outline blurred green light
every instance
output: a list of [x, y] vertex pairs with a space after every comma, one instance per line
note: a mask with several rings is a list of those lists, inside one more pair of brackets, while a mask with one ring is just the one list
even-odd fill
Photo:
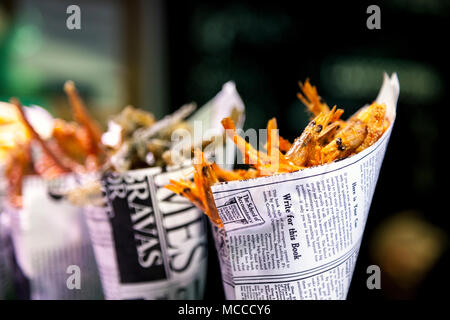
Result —
[[353, 99], [366, 99], [372, 96], [374, 99], [381, 85], [383, 72], [391, 73], [397, 72], [399, 77], [401, 90], [400, 97], [414, 104], [418, 104], [432, 101], [437, 99], [441, 95], [443, 88], [441, 77], [437, 71], [431, 66], [421, 63], [413, 61], [377, 58], [355, 57], [338, 57], [325, 61], [321, 68], [323, 82], [327, 91], [340, 98]]
[[24, 58], [32, 56], [38, 52], [41, 47], [43, 43], [43, 39], [42, 34], [39, 28], [34, 25], [23, 25], [18, 27], [14, 36], [12, 44], [13, 53], [14, 52]]

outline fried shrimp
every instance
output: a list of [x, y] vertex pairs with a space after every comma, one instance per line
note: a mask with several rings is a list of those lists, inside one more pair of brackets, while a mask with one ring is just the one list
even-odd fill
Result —
[[102, 132], [100, 128], [96, 122], [90, 117], [83, 101], [79, 95], [73, 81], [67, 81], [64, 86], [64, 89], [69, 99], [69, 101], [73, 111], [73, 116], [76, 122], [80, 124], [85, 132], [84, 142], [87, 148], [88, 154], [94, 155], [98, 156], [101, 152], [101, 140]]
[[[45, 179], [53, 179], [69, 173], [83, 173], [98, 169], [103, 162], [102, 151], [98, 143], [99, 130], [94, 121], [88, 116], [81, 99], [78, 95], [73, 82], [67, 82], [65, 88], [73, 107], [76, 122], [69, 122], [59, 119], [55, 119], [42, 108], [33, 107], [29, 109], [22, 106], [18, 99], [13, 98], [9, 101], [12, 109], [17, 116], [16, 122], [21, 126], [12, 126], [8, 130], [11, 135], [18, 134], [22, 138], [11, 144], [8, 152], [9, 156], [6, 162], [9, 195], [10, 202], [16, 206], [21, 207], [21, 196], [22, 180], [29, 175], [38, 175]], [[19, 128], [20, 132], [13, 132], [14, 128]]]
[[[294, 163], [278, 150], [278, 143], [271, 144], [267, 147], [271, 150], [269, 155], [262, 151], [257, 151], [241, 137], [237, 133], [234, 122], [231, 118], [226, 118], [222, 120], [222, 124], [229, 136], [234, 142], [243, 155], [245, 164], [252, 165], [263, 175], [271, 175], [273, 174], [297, 171], [304, 168]], [[272, 138], [273, 135], [277, 136], [275, 126], [276, 128], [276, 122], [273, 118], [268, 124], [268, 140], [272, 140], [279, 141], [278, 137]]]
[[323, 148], [322, 152], [324, 156], [325, 162], [329, 162], [346, 157], [354, 153], [358, 153], [375, 143], [379, 139], [386, 129], [385, 121], [386, 107], [384, 104], [373, 103], [373, 104], [365, 108], [350, 118], [346, 127], [345, 127], [336, 134], [336, 138], [325, 147]]
[[12, 149], [8, 154], [9, 160], [5, 169], [5, 176], [8, 181], [7, 194], [11, 205], [15, 207], [22, 207], [22, 183], [25, 176], [32, 173], [33, 169], [31, 165], [31, 152], [29, 142], [21, 145], [17, 148]]
[[279, 147], [280, 151], [284, 153], [288, 151], [291, 147], [291, 143], [286, 139], [282, 138], [284, 137], [279, 136]]
[[320, 141], [323, 141], [330, 136], [336, 126], [332, 126], [334, 122], [338, 120], [343, 111], [339, 109], [336, 116], [336, 105], [333, 109], [326, 113], [322, 112], [311, 121], [305, 129], [300, 137], [295, 140], [292, 146], [286, 154], [286, 158], [292, 161], [295, 165], [302, 166], [314, 165], [321, 164], [320, 145]]
[[213, 222], [221, 227], [222, 223], [218, 214], [212, 194], [211, 186], [219, 182], [225, 182], [239, 180], [244, 180], [284, 173], [295, 172], [309, 167], [318, 166], [348, 157], [369, 147], [377, 141], [389, 127], [390, 123], [386, 118], [386, 106], [375, 102], [371, 105], [363, 108], [346, 121], [340, 119], [344, 111], [335, 106], [331, 109], [320, 98], [315, 87], [306, 80], [304, 84], [299, 83], [303, 94], [298, 94], [299, 98], [314, 116], [302, 133], [292, 144], [279, 135], [277, 122], [275, 118], [270, 119], [267, 124], [267, 141], [265, 147], [266, 152], [256, 150], [238, 134], [232, 119], [226, 118], [222, 120], [222, 124], [227, 134], [233, 141], [241, 152], [245, 164], [250, 166], [249, 170], [241, 169], [229, 171], [221, 168], [216, 163], [209, 163], [200, 151], [196, 150], [196, 161], [193, 181], [171, 181], [167, 188], [174, 192], [184, 196], [207, 214]]
[[358, 146], [363, 142], [367, 134], [367, 128], [366, 124], [359, 120], [357, 120], [351, 125], [347, 126], [342, 130], [336, 134], [336, 138], [323, 148], [322, 151], [325, 163], [331, 162], [348, 156], [355, 151]]
[[170, 180], [170, 184], [166, 186], [167, 188], [168, 189], [175, 193], [179, 194], [183, 196], [189, 200], [197, 207], [201, 210], [205, 212], [207, 210], [206, 209], [195, 185], [190, 181], [182, 181]]
[[55, 140], [59, 148], [72, 159], [80, 164], [84, 164], [86, 158], [90, 151], [90, 146], [87, 142], [86, 131], [84, 130], [80, 130], [80, 127], [73, 123], [69, 123], [60, 119], [55, 119], [54, 124], [52, 135]]
[[213, 195], [210, 187], [219, 181], [216, 176], [210, 165], [206, 161], [204, 155], [200, 150], [195, 150], [195, 158], [196, 162], [194, 165], [194, 182], [197, 187], [197, 191], [200, 198], [204, 206], [205, 212], [214, 223], [221, 225], [221, 221], [215, 204]]
[[300, 81], [298, 84], [304, 95], [297, 93], [297, 96], [301, 101], [308, 109], [312, 114], [316, 116], [323, 112], [324, 113], [330, 112], [330, 110], [327, 104], [321, 101], [321, 97], [318, 94], [316, 87], [311, 85], [308, 78], [303, 85]]
[[37, 171], [44, 176], [48, 176], [53, 177], [57, 174], [62, 174], [70, 172], [70, 170], [62, 164], [60, 160], [53, 153], [45, 142], [39, 135], [35, 130], [26, 117], [21, 104], [16, 98], [12, 98], [10, 102], [14, 105], [19, 113], [21, 120], [27, 129], [30, 133], [33, 140], [37, 142], [40, 146], [42, 150], [42, 163], [45, 163], [45, 165], [37, 166]]
[[375, 143], [382, 135], [385, 131], [389, 125], [388, 119], [385, 119], [386, 110], [386, 106], [383, 104], [373, 103], [369, 108], [366, 122], [367, 126], [367, 135], [361, 145], [356, 149], [356, 153], [357, 153], [369, 147]]
[[254, 164], [263, 165], [269, 163], [270, 161], [267, 155], [266, 156], [263, 152], [259, 152], [256, 150], [248, 143], [243, 138], [239, 136], [236, 130], [235, 124], [231, 118], [225, 118], [222, 120], [222, 124], [227, 134], [234, 142], [243, 155], [244, 159], [244, 163], [249, 164]]

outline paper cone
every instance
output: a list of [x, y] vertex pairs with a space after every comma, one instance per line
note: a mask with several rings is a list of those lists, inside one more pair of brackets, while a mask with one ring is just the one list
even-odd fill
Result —
[[0, 212], [0, 300], [3, 300], [9, 297], [13, 294], [12, 275], [13, 270], [12, 263], [12, 246], [10, 242], [10, 232], [8, 224], [6, 220], [6, 215], [2, 212]]
[[3, 211], [3, 204], [6, 186], [6, 180], [3, 175], [3, 167], [0, 162], [0, 300], [5, 299], [11, 287], [11, 268], [9, 259], [8, 240], [9, 231]]
[[202, 299], [206, 279], [207, 257], [205, 221], [202, 213], [183, 198], [176, 196], [164, 188], [169, 179], [184, 177], [192, 169], [188, 167], [167, 172], [161, 172], [161, 167], [130, 171], [125, 174], [107, 173], [102, 180], [106, 204], [106, 208], [88, 207], [85, 211], [106, 299]]
[[390, 78], [386, 75], [376, 102], [385, 103], [387, 107], [387, 116], [391, 124], [389, 128], [379, 140], [369, 148], [344, 160], [287, 174], [283, 174], [243, 181], [234, 181], [212, 186], [215, 202], [225, 229], [214, 228], [216, 245], [221, 263], [222, 275], [227, 299], [299, 300], [308, 299], [345, 299], [350, 285], [368, 213], [385, 152], [394, 123], [399, 89], [399, 84], [396, 73]]
[[19, 210], [10, 207], [5, 210], [10, 220], [13, 244], [17, 262], [24, 275], [28, 278], [30, 287], [30, 298], [34, 300], [71, 300], [102, 299], [100, 281], [89, 237], [81, 209], [70, 204], [63, 198], [64, 190], [74, 183], [74, 176], [70, 175], [50, 181], [45, 181], [38, 177], [28, 177], [23, 184], [23, 208]]
[[[165, 188], [170, 179], [185, 179], [192, 175], [193, 169], [189, 162], [181, 166], [164, 169], [160, 167], [129, 171], [124, 174], [109, 172], [102, 177], [102, 185], [106, 207], [85, 207], [85, 212], [96, 257], [106, 299], [203, 299], [207, 267], [207, 241], [204, 215], [188, 201]], [[234, 108], [243, 115], [244, 105], [237, 92], [234, 83], [228, 81], [214, 98], [201, 108], [188, 121], [194, 129], [194, 140], [197, 144], [202, 141], [206, 130], [215, 135], [224, 133], [219, 121], [224, 117], [231, 115]], [[240, 116], [238, 124], [242, 125], [244, 116]], [[230, 150], [225, 150], [231, 158], [234, 154]]]

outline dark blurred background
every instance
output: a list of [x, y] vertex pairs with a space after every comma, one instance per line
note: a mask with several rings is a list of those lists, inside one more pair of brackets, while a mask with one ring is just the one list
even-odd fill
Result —
[[[450, 282], [447, 275], [449, 264], [448, 228], [447, 161], [444, 128], [448, 126], [449, 75], [446, 63], [449, 56], [446, 43], [450, 29], [450, 0], [392, 0], [384, 2], [357, 2], [285, 1], [187, 1], [39, 0], [2, 1], [0, 5], [0, 101], [6, 101], [12, 96], [19, 96], [24, 103], [41, 105], [60, 117], [67, 117], [69, 109], [62, 90], [64, 80], [74, 79], [95, 116], [104, 122], [108, 115], [130, 104], [149, 110], [160, 117], [189, 101], [196, 101], [200, 106], [214, 96], [225, 81], [234, 80], [247, 108], [246, 128], [263, 128], [269, 118], [276, 116], [283, 136], [292, 140], [298, 136], [308, 121], [308, 115], [296, 97], [297, 82], [310, 78], [328, 104], [345, 108], [347, 116], [360, 107], [374, 99], [381, 85], [383, 72], [398, 72], [401, 87], [397, 119], [379, 179], [348, 298], [352, 300], [443, 298]], [[221, 280], [216, 260], [211, 258], [206, 299], [223, 299]], [[81, 7], [81, 30], [67, 30], [66, 25], [66, 7], [75, 3]], [[369, 290], [366, 285], [368, 265], [379, 265], [382, 272], [382, 290]], [[367, 7], [375, 3], [381, 8], [381, 30], [370, 30], [366, 27]]]

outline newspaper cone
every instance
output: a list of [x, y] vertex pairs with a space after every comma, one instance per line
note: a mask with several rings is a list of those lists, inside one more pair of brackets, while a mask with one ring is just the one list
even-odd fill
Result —
[[227, 299], [249, 300], [258, 299], [268, 300], [345, 299], [347, 295], [378, 176], [395, 118], [399, 87], [397, 75], [395, 74], [390, 78], [386, 75], [380, 92], [376, 100], [380, 103], [385, 103], [387, 107], [387, 116], [391, 123], [390, 127], [374, 145], [358, 154], [337, 162], [288, 174], [284, 174], [244, 181], [234, 181], [211, 187], [220, 217], [224, 225], [223, 229], [213, 228], [222, 272], [223, 282]]
[[[129, 171], [124, 174], [106, 173], [102, 178], [102, 185], [106, 207], [85, 207], [85, 213], [102, 282], [105, 298], [114, 300], [125, 299], [168, 299], [172, 300], [185, 299], [203, 299], [207, 268], [207, 234], [204, 214], [184, 198], [173, 193], [165, 188], [170, 179], [188, 178], [193, 172], [192, 166], [188, 163], [180, 167], [167, 168], [165, 171], [160, 167]], [[242, 127], [244, 105], [232, 82], [228, 82], [214, 99], [198, 110], [190, 122], [198, 136], [194, 136], [195, 142], [201, 142], [206, 130], [214, 129], [223, 131], [220, 124], [221, 119], [230, 115], [235, 108], [241, 115], [239, 123]], [[229, 155], [231, 149], [224, 151]]]
[[3, 300], [9, 297], [11, 297], [13, 288], [12, 277], [12, 246], [10, 242], [10, 231], [9, 226], [7, 220], [7, 216], [2, 212], [0, 212], [0, 300]]
[[102, 297], [100, 281], [87, 229], [83, 217], [82, 210], [70, 204], [62, 196], [64, 190], [74, 183], [74, 176], [66, 176], [52, 181], [45, 181], [38, 177], [28, 177], [23, 184], [23, 209], [17, 210], [8, 207], [5, 211], [10, 219], [13, 244], [17, 262], [24, 275], [28, 278], [30, 287], [30, 298], [34, 300], [74, 300], [101, 299]]
[[202, 213], [183, 198], [174, 195], [164, 188], [170, 179], [184, 177], [190, 172], [191, 168], [162, 172], [160, 167], [130, 171], [125, 174], [108, 173], [102, 178], [106, 208], [92, 207], [86, 208], [85, 212], [102, 281], [103, 288], [106, 299], [202, 299], [206, 277], [207, 259], [205, 221]]
[[8, 257], [8, 248], [7, 244], [8, 234], [8, 230], [7, 226], [5, 222], [5, 215], [2, 213], [3, 209], [3, 204], [6, 182], [3, 176], [3, 170], [1, 162], [0, 164], [0, 300], [5, 299], [10, 287], [10, 269]]

